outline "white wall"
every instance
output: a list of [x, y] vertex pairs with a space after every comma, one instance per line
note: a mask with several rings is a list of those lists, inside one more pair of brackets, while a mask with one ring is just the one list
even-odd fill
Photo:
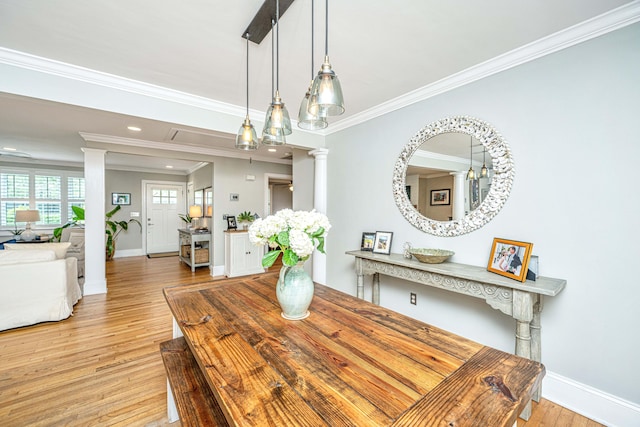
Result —
[[[546, 299], [542, 319], [543, 361], [547, 370], [630, 402], [640, 403], [640, 371], [636, 368], [640, 345], [637, 331], [640, 291], [634, 267], [638, 257], [640, 195], [632, 189], [636, 181], [640, 150], [637, 124], [640, 114], [640, 24], [636, 24], [328, 136], [329, 194], [328, 213], [333, 225], [328, 242], [328, 284], [355, 295], [356, 284], [353, 259], [343, 253], [358, 248], [363, 230], [394, 230], [393, 252], [401, 252], [404, 241], [411, 241], [413, 246], [454, 249], [454, 262], [486, 266], [493, 237], [534, 242], [534, 254], [539, 255], [541, 275], [567, 279], [567, 288], [558, 296]], [[487, 226], [469, 234], [453, 238], [438, 238], [418, 231], [403, 219], [392, 198], [392, 176], [394, 163], [404, 144], [423, 126], [441, 117], [465, 114], [491, 123], [509, 142], [515, 162], [516, 172], [512, 193], [503, 209]], [[382, 276], [382, 305], [496, 348], [514, 351], [514, 322], [481, 301]], [[417, 292], [418, 306], [409, 305], [409, 292]]]

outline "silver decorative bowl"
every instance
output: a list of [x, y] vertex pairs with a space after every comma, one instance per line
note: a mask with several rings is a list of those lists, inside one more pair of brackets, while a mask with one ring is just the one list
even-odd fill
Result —
[[438, 264], [443, 262], [456, 253], [448, 250], [436, 249], [416, 248], [409, 251], [418, 261], [425, 263], [434, 264]]

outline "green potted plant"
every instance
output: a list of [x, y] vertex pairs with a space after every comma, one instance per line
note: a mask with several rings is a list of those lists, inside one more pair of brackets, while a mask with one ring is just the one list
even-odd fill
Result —
[[[141, 223], [136, 219], [130, 219], [127, 221], [118, 221], [112, 220], [113, 215], [120, 210], [122, 206], [118, 205], [115, 208], [105, 214], [105, 232], [106, 236], [105, 250], [107, 262], [113, 258], [116, 248], [116, 241], [118, 236], [123, 230], [126, 231], [131, 223], [137, 223], [141, 228]], [[61, 227], [54, 229], [54, 239], [59, 241], [63, 229], [72, 226], [78, 225], [78, 221], [84, 221], [85, 217], [85, 212], [84, 208], [76, 206], [71, 206], [74, 214], [72, 220], [68, 222]]]
[[255, 215], [253, 214], [249, 211], [244, 211], [237, 216], [237, 221], [242, 224], [243, 228], [244, 229], [248, 229], [249, 225], [255, 220]]
[[185, 228], [189, 228], [192, 222], [193, 218], [187, 213], [185, 214], [178, 214], [179, 218], [185, 223]]

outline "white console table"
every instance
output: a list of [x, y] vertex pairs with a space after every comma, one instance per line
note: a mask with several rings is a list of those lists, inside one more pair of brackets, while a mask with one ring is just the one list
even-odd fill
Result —
[[[481, 267], [448, 262], [437, 264], [426, 264], [413, 259], [408, 259], [400, 254], [383, 255], [367, 251], [349, 251], [345, 253], [354, 256], [356, 260], [357, 288], [357, 297], [364, 298], [364, 275], [373, 275], [372, 303], [380, 304], [380, 281], [379, 274], [390, 276], [446, 290], [484, 299], [489, 305], [516, 320], [515, 338], [516, 342], [515, 354], [524, 357], [541, 362], [541, 341], [540, 316], [543, 306], [543, 296], [554, 296], [561, 292], [567, 280], [542, 277], [538, 277], [536, 281], [519, 282], [490, 272]], [[539, 400], [539, 392], [534, 399]]]
[[[185, 229], [178, 229], [179, 235], [179, 257], [180, 261], [184, 262], [191, 267], [191, 271], [194, 272], [196, 267], [209, 266], [211, 262], [211, 240], [212, 236], [210, 231], [201, 231]], [[206, 250], [206, 259], [200, 261], [197, 257], [196, 250]], [[186, 257], [182, 252], [182, 246], [189, 246], [189, 253]]]

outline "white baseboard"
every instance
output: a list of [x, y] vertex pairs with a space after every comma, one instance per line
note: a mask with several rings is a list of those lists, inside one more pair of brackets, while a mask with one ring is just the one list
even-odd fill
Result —
[[114, 258], [122, 258], [126, 257], [143, 256], [147, 254], [141, 249], [143, 248], [139, 248], [137, 249], [132, 249], [124, 250], [118, 249], [114, 254]]
[[83, 296], [90, 295], [103, 294], [107, 294], [107, 284], [105, 279], [101, 280], [87, 281], [85, 278], [85, 282], [83, 288]]
[[223, 276], [224, 274], [224, 265], [220, 265], [222, 266], [213, 266], [211, 269], [211, 275], [215, 277], [218, 276]]
[[600, 423], [612, 427], [640, 426], [640, 405], [633, 403], [557, 374], [548, 371], [543, 382], [542, 394], [544, 398]]

